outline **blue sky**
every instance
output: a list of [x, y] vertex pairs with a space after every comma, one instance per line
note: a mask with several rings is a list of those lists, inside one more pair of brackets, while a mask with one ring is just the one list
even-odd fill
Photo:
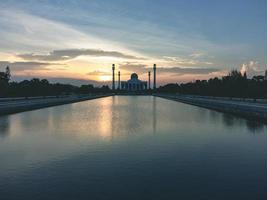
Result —
[[[137, 71], [144, 79], [147, 72], [153, 63], [157, 63], [162, 73], [158, 75], [162, 84], [169, 81], [176, 82], [183, 82], [223, 75], [233, 68], [247, 70], [250, 75], [263, 73], [267, 65], [266, 53], [267, 49], [266, 37], [267, 33], [267, 1], [261, 0], [226, 0], [222, 1], [216, 0], [178, 0], [174, 1], [152, 0], [137, 0], [133, 1], [127, 0], [71, 0], [67, 1], [59, 0], [25, 1], [13, 0], [1, 0], [0, 23], [1, 27], [0, 34], [0, 57], [2, 64], [10, 64], [13, 69], [15, 76], [35, 76], [101, 80], [108, 80], [110, 67], [113, 62], [121, 69], [126, 79], [132, 71]], [[69, 51], [63, 51], [69, 53], [58, 58], [57, 50], [71, 50], [71, 57]], [[26, 68], [28, 62], [30, 67]]]

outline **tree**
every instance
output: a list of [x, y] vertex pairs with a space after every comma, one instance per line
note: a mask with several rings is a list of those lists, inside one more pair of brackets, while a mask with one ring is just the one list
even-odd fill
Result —
[[10, 69], [8, 65], [6, 68], [6, 78], [9, 82], [10, 81], [11, 75]]
[[193, 82], [186, 83], [175, 86], [177, 89], [171, 89], [175, 84], [168, 84], [159, 88], [159, 92], [168, 93], [176, 93], [187, 94], [202, 95], [215, 96], [238, 97], [242, 97], [240, 98], [247, 97], [254, 98], [267, 97], [267, 81], [264, 76], [255, 76], [251, 79], [248, 79], [246, 72], [242, 75], [242, 73], [236, 70], [232, 70], [229, 74], [221, 78], [217, 78], [217, 77], [209, 79], [208, 81], [204, 80], [197, 80]]
[[158, 92], [171, 93], [175, 93], [179, 92], [179, 85], [177, 84], [168, 84], [164, 86], [160, 86], [158, 89]]
[[0, 72], [0, 80], [7, 82], [9, 82], [11, 77], [9, 65], [8, 67], [7, 65], [6, 70], [5, 72]]

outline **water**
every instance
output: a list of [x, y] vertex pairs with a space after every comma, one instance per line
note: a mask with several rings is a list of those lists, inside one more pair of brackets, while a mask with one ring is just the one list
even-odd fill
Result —
[[205, 199], [215, 200], [220, 199], [267, 199], [267, 126], [206, 109], [150, 96], [115, 96], [73, 104], [54, 107], [12, 115], [0, 117], [0, 200], [17, 199], [90, 199], [94, 200], [105, 199]]

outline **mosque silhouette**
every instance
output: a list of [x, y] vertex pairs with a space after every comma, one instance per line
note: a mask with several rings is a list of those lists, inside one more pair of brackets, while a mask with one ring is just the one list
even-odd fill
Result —
[[[151, 90], [151, 73], [152, 72], [148, 71], [148, 81], [143, 81], [138, 78], [138, 74], [136, 73], [132, 73], [130, 79], [126, 81], [121, 81], [121, 74], [119, 70], [118, 72], [118, 79], [117, 84], [118, 82], [117, 89], [117, 90], [131, 92], [135, 92], [146, 91]], [[116, 90], [115, 81], [115, 64], [113, 64], [112, 67], [112, 90]], [[156, 90], [156, 64], [154, 64], [153, 69], [153, 90]]]

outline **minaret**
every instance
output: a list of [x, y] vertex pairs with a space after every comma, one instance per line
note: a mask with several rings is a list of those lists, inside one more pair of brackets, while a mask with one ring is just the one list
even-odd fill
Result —
[[151, 87], [151, 72], [149, 70], [148, 75], [148, 88], [150, 91]]
[[120, 90], [120, 84], [121, 86], [120, 81], [120, 70], [118, 73], [118, 90]]
[[112, 90], [115, 90], [115, 64], [112, 64]]
[[153, 89], [156, 90], [156, 65], [155, 63], [153, 68], [154, 74], [154, 82]]

